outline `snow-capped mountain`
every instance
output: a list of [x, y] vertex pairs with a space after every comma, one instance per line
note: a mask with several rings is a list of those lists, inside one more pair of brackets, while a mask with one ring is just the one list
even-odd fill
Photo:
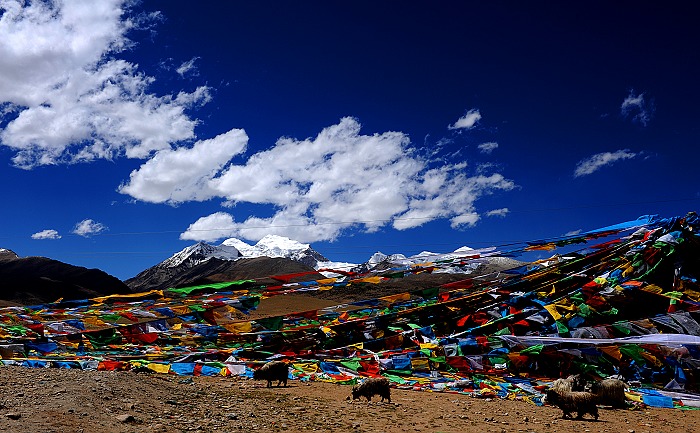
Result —
[[[231, 273], [235, 263], [243, 259], [268, 258], [274, 260], [286, 259], [303, 267], [293, 271], [286, 267], [287, 273], [302, 272], [315, 269], [327, 277], [341, 275], [328, 270], [349, 271], [357, 273], [377, 272], [399, 268], [407, 268], [428, 263], [437, 263], [434, 273], [471, 273], [480, 268], [501, 269], [518, 266], [519, 262], [506, 258], [498, 257], [498, 253], [492, 248], [476, 250], [465, 246], [448, 253], [438, 253], [427, 251], [414, 255], [374, 253], [366, 262], [360, 264], [330, 261], [307, 244], [278, 235], [267, 235], [253, 245], [236, 238], [227, 239], [217, 246], [201, 242], [183, 249], [164, 261], [144, 271], [126, 282], [133, 289], [144, 290], [156, 287], [179, 284], [191, 283], [199, 278], [207, 278], [209, 273], [222, 274]], [[285, 273], [280, 267], [279, 274]]]
[[8, 261], [18, 259], [19, 257], [16, 253], [8, 249], [0, 248], [0, 261]]
[[167, 268], [180, 267], [178, 266], [191, 267], [197, 265], [212, 258], [217, 258], [225, 260], [236, 260], [242, 256], [239, 250], [232, 246], [224, 245], [216, 246], [207, 244], [202, 241], [197, 244], [187, 247], [159, 264], [158, 266]]
[[[267, 235], [253, 246], [237, 238], [227, 239], [219, 245], [211, 245], [203, 242], [187, 247], [160, 263], [125, 281], [133, 290], [140, 291], [150, 290], [156, 288], [160, 289], [187, 284], [200, 284], [214, 275], [218, 275], [225, 280], [250, 278], [251, 270], [242, 264], [242, 259], [256, 260], [255, 273], [260, 273], [262, 269], [268, 269], [268, 275], [303, 272], [324, 267], [329, 263], [327, 259], [307, 245], [281, 236]], [[280, 264], [280, 260], [286, 260], [287, 264]]]
[[402, 254], [394, 254], [388, 255], [378, 252], [372, 255], [368, 261], [353, 267], [352, 271], [360, 273], [390, 269], [403, 268], [430, 263], [440, 264], [433, 272], [437, 273], [471, 273], [478, 268], [501, 269], [506, 269], [518, 267], [524, 263], [505, 257], [499, 257], [500, 253], [493, 248], [474, 249], [464, 245], [452, 252], [444, 253], [439, 253], [424, 251], [408, 257]]
[[232, 247], [236, 249], [240, 252], [240, 257], [245, 258], [264, 257], [277, 258], [279, 257], [288, 258], [318, 269], [318, 262], [328, 262], [328, 259], [306, 244], [282, 236], [274, 235], [267, 235], [254, 245], [250, 245], [239, 239], [231, 238], [223, 241], [220, 247]]
[[317, 262], [329, 262], [326, 258], [306, 244], [285, 237], [274, 235], [267, 235], [253, 246], [237, 238], [231, 238], [224, 241], [219, 245], [212, 245], [202, 242], [185, 248], [156, 266], [165, 268], [182, 267], [192, 267], [213, 258], [224, 260], [235, 260], [246, 258], [266, 257], [275, 258], [286, 258], [300, 262], [312, 267], [317, 267]]

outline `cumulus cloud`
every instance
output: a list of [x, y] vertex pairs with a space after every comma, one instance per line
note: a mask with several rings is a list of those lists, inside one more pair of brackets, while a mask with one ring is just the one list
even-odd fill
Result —
[[77, 223], [72, 232], [73, 233], [80, 236], [87, 237], [98, 234], [109, 229], [104, 225], [91, 219], [86, 219]]
[[646, 100], [644, 93], [642, 93], [635, 95], [634, 91], [630, 91], [629, 95], [626, 97], [621, 106], [621, 113], [624, 118], [629, 118], [634, 122], [642, 124], [643, 126], [647, 126], [653, 115], [654, 111], [654, 106], [653, 102]]
[[[179, 201], [222, 198], [229, 207], [239, 203], [271, 204], [277, 211], [269, 218], [250, 217], [237, 222], [232, 214], [220, 212], [201, 218], [180, 235], [182, 239], [209, 241], [224, 237], [239, 237], [256, 240], [267, 234], [279, 234], [305, 242], [335, 240], [343, 230], [351, 227], [370, 232], [389, 226], [401, 230], [419, 226], [439, 218], [449, 219], [454, 228], [473, 226], [480, 219], [474, 204], [478, 198], [496, 191], [513, 189], [516, 185], [499, 173], [468, 175], [465, 163], [451, 164], [429, 169], [429, 161], [419, 157], [410, 146], [410, 139], [402, 132], [388, 132], [366, 135], [360, 133], [361, 126], [355, 118], [346, 117], [335, 125], [325, 128], [313, 139], [280, 138], [272, 148], [253, 154], [243, 163], [227, 162], [226, 155], [230, 158], [241, 153], [246, 139], [242, 132], [236, 134], [238, 144], [210, 159], [205, 165], [188, 170], [172, 169], [172, 176], [178, 175], [175, 182], [162, 181], [159, 174], [165, 167], [178, 166], [169, 161], [182, 151], [162, 151], [132, 174], [129, 183], [122, 186], [119, 191], [145, 201], [175, 203]], [[188, 152], [199, 155], [198, 145]], [[194, 159], [190, 156], [183, 157], [182, 161]]]
[[475, 125], [482, 117], [478, 109], [470, 109], [464, 116], [460, 118], [453, 124], [448, 126], [448, 129], [471, 129], [475, 127]]
[[51, 229], [48, 229], [32, 234], [30, 238], [40, 240], [51, 239], [60, 239], [61, 237], [58, 232], [58, 231]]
[[232, 157], [242, 152], [246, 149], [248, 138], [244, 131], [239, 129], [234, 129], [211, 139], [198, 141], [190, 148], [168, 149], [156, 153], [153, 158], [131, 173], [129, 183], [121, 185], [118, 189], [121, 193], [129, 195], [137, 199], [154, 203], [177, 203], [189, 201], [203, 201], [218, 195], [217, 191], [209, 187], [209, 183]]
[[218, 212], [199, 219], [188, 227], [187, 232], [180, 237], [183, 239], [191, 239], [201, 241], [214, 241], [225, 237], [229, 237], [231, 233], [235, 233], [238, 229], [232, 215], [225, 212]]
[[496, 209], [486, 212], [486, 216], [492, 217], [493, 216], [500, 217], [504, 217], [510, 212], [508, 208], [499, 208], [501, 209]]
[[606, 152], [595, 154], [585, 159], [578, 162], [574, 173], [574, 177], [579, 177], [591, 174], [603, 167], [614, 163], [618, 161], [635, 158], [639, 153], [634, 153], [627, 149], [612, 152]]
[[486, 142], [488, 143], [484, 143], [477, 145], [478, 148], [482, 153], [489, 154], [499, 147], [498, 143], [494, 142]]
[[575, 236], [581, 234], [582, 230], [580, 229], [576, 229], [578, 230], [573, 230], [566, 233], [565, 234], [564, 236]]
[[148, 90], [154, 79], [139, 72], [136, 65], [116, 58], [115, 55], [129, 47], [128, 31], [147, 24], [149, 17], [128, 17], [125, 0], [34, 1], [4, 0], [0, 5], [0, 77], [0, 106], [4, 106], [0, 120], [6, 126], [0, 129], [0, 144], [14, 150], [13, 164], [21, 168], [30, 169], [40, 165], [108, 159], [123, 155], [133, 158], [144, 158], [175, 143], [193, 138], [196, 122], [185, 113], [190, 106], [208, 101], [210, 91], [205, 87], [173, 95], [157, 96]]

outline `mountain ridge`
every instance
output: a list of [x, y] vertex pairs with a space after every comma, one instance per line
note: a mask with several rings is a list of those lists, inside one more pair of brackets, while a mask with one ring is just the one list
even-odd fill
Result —
[[[380, 274], [385, 271], [408, 269], [431, 262], [454, 261], [452, 265], [433, 269], [435, 281], [446, 282], [457, 280], [464, 277], [438, 277], [437, 274], [483, 274], [520, 266], [523, 262], [496, 256], [494, 249], [475, 250], [466, 246], [449, 253], [422, 252], [413, 256], [376, 252], [365, 262], [358, 264], [331, 261], [309, 245], [282, 236], [267, 235], [253, 246], [237, 238], [230, 238], [217, 245], [200, 242], [186, 247], [159, 263], [126, 280], [122, 281], [98, 269], [91, 270], [42, 257], [21, 257], [9, 249], [0, 249], [0, 301], [9, 305], [46, 303], [61, 298], [72, 300], [116, 294], [132, 293], [245, 279], [255, 279], [262, 284], [280, 284], [270, 276], [298, 274], [288, 281], [293, 282], [342, 275], [332, 270], [359, 274]], [[422, 288], [430, 285], [430, 278], [407, 278]], [[393, 284], [399, 291], [403, 284]]]

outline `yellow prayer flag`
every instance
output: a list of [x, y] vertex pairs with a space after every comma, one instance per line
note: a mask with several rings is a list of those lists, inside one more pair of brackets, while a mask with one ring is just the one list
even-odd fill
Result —
[[358, 279], [351, 280], [350, 283], [371, 283], [376, 284], [380, 283], [383, 279], [383, 277], [377, 276], [373, 277], [370, 277]]
[[415, 370], [424, 371], [429, 370], [429, 359], [427, 358], [412, 358], [411, 361], [411, 365], [413, 370]]
[[386, 302], [393, 303], [399, 301], [406, 301], [410, 300], [410, 293], [399, 293], [401, 294], [397, 294], [388, 296], [380, 297], [379, 299]]
[[243, 322], [237, 322], [219, 325], [226, 329], [230, 332], [236, 334], [241, 333], [252, 332], [252, 321], [245, 321]]
[[319, 368], [318, 364], [313, 362], [307, 362], [303, 363], [293, 363], [292, 365], [295, 370], [299, 370], [302, 371], [306, 373], [314, 373], [318, 372]]
[[558, 320], [562, 318], [562, 315], [556, 310], [556, 306], [553, 304], [548, 304], [550, 305], [545, 305], [544, 307], [550, 314], [554, 319], [554, 320]]
[[337, 278], [325, 278], [327, 279], [322, 279], [316, 280], [317, 284], [322, 285], [327, 285], [335, 283], [337, 280]]
[[170, 364], [152, 363], [147, 364], [148, 369], [149, 369], [157, 373], [165, 374], [169, 373], [170, 369]]

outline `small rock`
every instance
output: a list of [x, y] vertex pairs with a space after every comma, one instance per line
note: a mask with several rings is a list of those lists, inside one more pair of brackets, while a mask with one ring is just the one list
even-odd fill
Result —
[[120, 422], [125, 423], [134, 422], [135, 420], [134, 416], [130, 414], [124, 414], [116, 416], [116, 419]]
[[6, 418], [13, 420], [17, 420], [21, 418], [21, 413], [11, 412], [10, 413], [5, 414]]
[[529, 417], [525, 416], [523, 419], [524, 422], [529, 422]]

